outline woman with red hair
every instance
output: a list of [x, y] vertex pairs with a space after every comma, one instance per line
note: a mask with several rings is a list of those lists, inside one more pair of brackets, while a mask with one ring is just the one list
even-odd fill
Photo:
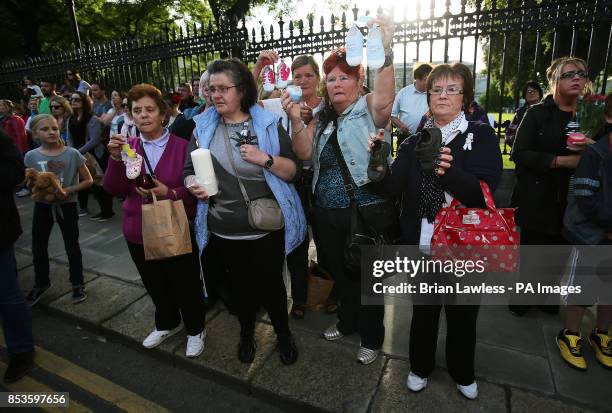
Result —
[[[387, 201], [372, 191], [367, 171], [370, 157], [368, 143], [370, 135], [388, 124], [394, 99], [395, 85], [392, 45], [394, 23], [388, 16], [377, 16], [368, 25], [378, 24], [381, 29], [385, 54], [385, 64], [375, 72], [374, 92], [362, 95], [360, 90], [363, 66], [349, 66], [346, 60], [346, 51], [342, 49], [333, 50], [322, 65], [325, 76], [325, 106], [318, 120], [303, 124], [300, 115], [300, 105], [292, 102], [287, 92], [283, 97], [283, 105], [291, 121], [293, 151], [303, 160], [312, 159], [314, 167], [312, 188], [315, 199], [315, 224], [320, 232], [321, 248], [329, 259], [329, 269], [339, 288], [340, 307], [338, 313], [339, 322], [328, 328], [323, 334], [325, 339], [332, 341], [352, 333], [358, 333], [361, 338], [361, 347], [356, 359], [363, 364], [370, 364], [377, 358], [384, 340], [384, 306], [360, 305], [360, 271], [347, 271], [344, 259], [343, 248], [350, 231], [351, 203], [352, 198], [359, 207], [381, 203]], [[344, 179], [351, 179], [351, 185], [343, 185]]]

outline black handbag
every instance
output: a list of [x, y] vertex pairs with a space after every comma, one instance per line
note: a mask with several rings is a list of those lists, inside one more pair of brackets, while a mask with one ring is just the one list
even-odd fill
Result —
[[330, 138], [340, 169], [345, 190], [350, 200], [350, 208], [351, 212], [350, 227], [344, 247], [344, 268], [347, 274], [360, 273], [363, 246], [372, 247], [377, 247], [376, 255], [382, 257], [382, 247], [395, 241], [398, 228], [398, 212], [394, 203], [389, 200], [374, 204], [362, 206], [358, 206], [355, 196], [354, 187], [350, 178], [350, 173], [338, 144], [336, 131]]

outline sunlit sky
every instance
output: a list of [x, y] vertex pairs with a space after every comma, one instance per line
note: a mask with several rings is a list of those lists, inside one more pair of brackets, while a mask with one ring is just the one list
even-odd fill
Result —
[[[370, 9], [370, 14], [374, 14], [379, 6], [383, 8], [384, 13], [391, 13], [395, 21], [410, 20], [416, 18], [417, 10], [417, 0], [307, 0], [298, 1], [284, 0], [279, 0], [283, 11], [287, 16], [282, 19], [286, 22], [290, 20], [306, 19], [311, 12], [315, 17], [315, 22], [318, 23], [321, 16], [328, 22], [332, 13], [339, 17], [342, 11], [346, 11], [347, 23], [352, 22], [353, 18], [352, 10], [356, 5], [359, 9], [359, 15], [365, 14], [366, 10]], [[276, 33], [278, 29], [276, 16], [270, 13], [266, 7], [258, 6], [252, 10], [252, 17], [247, 20], [247, 26], [252, 27], [261, 24], [268, 33], [270, 25], [274, 25]], [[428, 61], [430, 55], [429, 42], [422, 42], [419, 51], [419, 56], [416, 55], [416, 47], [413, 43], [406, 48], [406, 61]], [[474, 62], [474, 40], [469, 38], [464, 41], [462, 61], [467, 62]], [[449, 61], [459, 61], [459, 41], [450, 40], [449, 45]], [[443, 61], [444, 41], [434, 43], [433, 51], [433, 61]], [[433, 13], [436, 17], [444, 14], [446, 0], [435, 0]], [[430, 13], [430, 0], [421, 0], [421, 17], [428, 17]], [[461, 7], [461, 0], [451, 0], [450, 12], [459, 14]], [[395, 50], [396, 61], [403, 59], [404, 49], [401, 45], [396, 45]], [[479, 47], [477, 69], [481, 69], [483, 64], [481, 47]]]

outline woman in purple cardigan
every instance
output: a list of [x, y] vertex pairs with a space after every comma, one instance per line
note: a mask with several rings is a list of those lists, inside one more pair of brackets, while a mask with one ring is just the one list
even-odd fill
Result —
[[111, 157], [103, 181], [104, 190], [118, 197], [125, 198], [124, 204], [123, 231], [129, 251], [144, 284], [155, 306], [155, 330], [148, 335], [143, 342], [144, 348], [154, 348], [181, 329], [181, 318], [185, 327], [188, 338], [186, 352], [186, 357], [197, 357], [203, 352], [205, 335], [205, 314], [203, 288], [199, 273], [199, 260], [195, 243], [192, 253], [160, 260], [145, 261], [142, 237], [142, 222], [141, 205], [151, 201], [151, 192], [159, 198], [183, 201], [187, 215], [191, 220], [195, 215], [195, 199], [183, 185], [182, 171], [187, 151], [188, 142], [171, 134], [162, 125], [165, 108], [161, 92], [150, 84], [138, 84], [128, 92], [128, 106], [141, 137], [128, 137], [127, 143], [139, 154], [146, 155], [153, 172], [143, 163], [142, 170], [155, 175], [155, 187], [150, 190], [138, 187], [134, 181], [127, 179], [124, 164], [121, 160], [121, 145], [126, 143], [126, 138], [121, 135], [113, 135], [108, 146]]

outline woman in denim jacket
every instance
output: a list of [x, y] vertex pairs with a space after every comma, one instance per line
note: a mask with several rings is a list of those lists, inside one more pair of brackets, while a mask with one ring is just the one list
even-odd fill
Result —
[[350, 229], [351, 208], [334, 147], [336, 140], [349, 171], [359, 207], [384, 202], [385, 199], [373, 193], [369, 187], [370, 180], [367, 174], [369, 159], [368, 142], [370, 134], [388, 125], [394, 99], [395, 83], [391, 43], [395, 26], [391, 19], [383, 15], [370, 21], [369, 25], [380, 24], [385, 52], [385, 64], [377, 71], [374, 81], [374, 92], [360, 96], [360, 76], [364, 69], [361, 65], [352, 67], [347, 64], [345, 49], [334, 50], [324, 62], [326, 105], [317, 123], [311, 121], [307, 126], [302, 123], [299, 105], [293, 103], [286, 92], [282, 100], [292, 123], [292, 139], [294, 151], [303, 160], [312, 159], [314, 167], [313, 190], [315, 198], [315, 224], [320, 232], [321, 249], [326, 251], [330, 271], [339, 288], [340, 307], [338, 313], [339, 321], [324, 332], [324, 338], [331, 341], [352, 333], [358, 333], [361, 338], [361, 347], [357, 356], [358, 361], [363, 364], [371, 364], [377, 358], [384, 340], [384, 306], [360, 305], [360, 283], [358, 274], [346, 272], [342, 249]]

